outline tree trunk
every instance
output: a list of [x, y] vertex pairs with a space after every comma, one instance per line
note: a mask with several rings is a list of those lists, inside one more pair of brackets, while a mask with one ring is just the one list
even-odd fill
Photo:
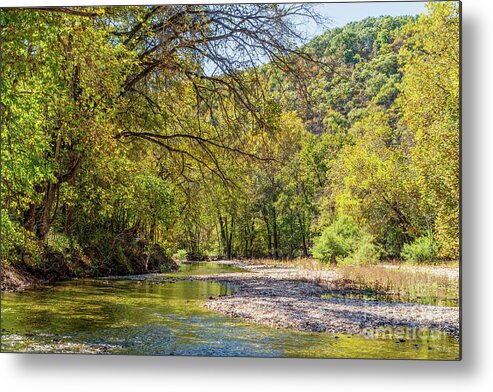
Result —
[[221, 239], [221, 244], [223, 251], [223, 255], [227, 256], [228, 251], [226, 250], [228, 249], [227, 244], [227, 228], [221, 214], [218, 214], [219, 223], [220, 227]]
[[35, 221], [35, 225], [36, 235], [38, 239], [41, 243], [45, 243], [51, 226], [51, 215], [56, 196], [57, 191], [59, 185], [50, 181], [46, 183], [45, 193], [42, 205], [36, 210]]
[[36, 207], [34, 203], [30, 203], [29, 209], [24, 212], [23, 226], [26, 230], [30, 231], [34, 231], [35, 220], [36, 212]]
[[244, 248], [243, 255], [246, 257], [248, 257], [248, 252], [249, 238], [248, 227], [248, 223], [245, 223], [243, 227], [243, 234]]
[[150, 226], [150, 238], [151, 242], [156, 243], [156, 219], [154, 218], [152, 218], [152, 222]]
[[272, 221], [273, 237], [274, 255], [274, 259], [279, 259], [279, 247], [278, 240], [277, 219], [277, 215], [275, 207], [272, 207]]
[[229, 230], [229, 239], [227, 245], [227, 258], [230, 259], [231, 259], [232, 255], [232, 248], [233, 234], [234, 222], [234, 218], [232, 215], [231, 220], [231, 222]]
[[246, 256], [248, 257], [252, 257], [253, 255], [253, 243], [255, 235], [255, 223], [253, 219], [252, 219], [250, 235], [249, 242], [249, 250], [250, 250], [249, 255]]
[[306, 240], [305, 226], [302, 218], [300, 214], [298, 214], [298, 219], [299, 221], [302, 238], [302, 243], [303, 255], [304, 257], [308, 257], [308, 250]]
[[263, 210], [262, 216], [263, 216], [266, 227], [267, 233], [267, 237], [268, 249], [269, 255], [273, 256], [272, 255], [272, 240], [271, 235], [269, 218], [267, 214]]

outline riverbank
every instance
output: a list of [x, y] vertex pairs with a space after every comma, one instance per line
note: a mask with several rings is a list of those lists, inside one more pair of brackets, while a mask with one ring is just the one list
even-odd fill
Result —
[[105, 251], [96, 246], [88, 247], [83, 250], [73, 247], [60, 247], [46, 246], [41, 253], [36, 255], [34, 251], [26, 254], [22, 257], [10, 262], [2, 259], [1, 270], [1, 290], [6, 292], [21, 291], [32, 286], [46, 284], [74, 278], [87, 278], [114, 275], [145, 274], [155, 272], [172, 272], [178, 269], [177, 265], [161, 246], [137, 237], [133, 231], [127, 231], [114, 238], [112, 242]]
[[10, 292], [21, 291], [31, 286], [47, 283], [47, 281], [36, 277], [32, 275], [25, 271], [18, 269], [14, 268], [11, 266], [2, 264], [1, 277], [1, 292]]
[[[276, 328], [287, 328], [301, 331], [324, 332], [347, 334], [366, 334], [387, 328], [424, 329], [444, 332], [459, 339], [459, 307], [437, 306], [406, 302], [389, 302], [369, 299], [351, 298], [343, 294], [350, 294], [339, 289], [338, 282], [342, 276], [335, 270], [315, 271], [277, 265], [265, 265], [243, 262], [224, 261], [219, 263], [244, 269], [247, 271], [228, 274], [187, 276], [192, 280], [214, 280], [236, 286], [234, 295], [211, 298], [206, 302], [205, 307], [220, 313]], [[439, 273], [434, 269], [433, 273]]]

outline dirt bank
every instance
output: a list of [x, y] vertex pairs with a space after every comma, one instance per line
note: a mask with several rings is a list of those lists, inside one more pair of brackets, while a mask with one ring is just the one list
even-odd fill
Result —
[[1, 291], [19, 291], [34, 285], [44, 284], [74, 278], [97, 277], [114, 274], [125, 275], [138, 273], [142, 274], [159, 271], [166, 272], [176, 271], [178, 266], [166, 253], [160, 246], [128, 235], [121, 235], [110, 253], [105, 256], [95, 249], [88, 249], [84, 252], [68, 248], [61, 252], [46, 248], [40, 262], [32, 262], [30, 257], [26, 257], [26, 261], [13, 264], [2, 262]]

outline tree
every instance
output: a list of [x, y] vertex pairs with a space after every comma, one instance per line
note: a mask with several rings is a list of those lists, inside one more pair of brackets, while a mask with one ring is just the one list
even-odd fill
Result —
[[412, 164], [416, 169], [421, 196], [421, 207], [427, 216], [431, 217], [431, 225], [441, 249], [440, 256], [455, 259], [459, 256], [459, 186], [460, 182], [459, 159], [459, 121], [460, 117], [459, 94], [459, 4], [454, 2], [428, 3], [428, 12], [408, 27], [407, 32], [410, 37], [400, 51], [405, 63], [403, 85], [400, 103], [403, 113], [403, 123], [407, 128], [410, 136]]
[[[83, 190], [90, 189], [101, 196], [101, 211], [111, 220], [114, 215], [109, 206], [115, 200], [107, 191], [117, 184], [122, 185], [119, 175], [127, 172], [139, 176], [132, 161], [147, 155], [138, 139], [156, 144], [157, 165], [181, 162], [186, 167], [190, 161], [226, 181], [218, 156], [223, 153], [235, 158], [240, 155], [257, 158], [243, 148], [244, 138], [237, 131], [248, 127], [236, 125], [252, 122], [268, 127], [257, 110], [264, 102], [255, 67], [268, 58], [277, 66], [293, 69], [287, 56], [296, 55], [295, 43], [300, 37], [289, 20], [292, 15], [315, 15], [306, 5], [251, 5], [115, 7], [111, 8], [72, 8], [2, 9], [2, 80], [2, 114], [6, 143], [1, 144], [6, 170], [1, 180], [7, 189], [4, 206], [9, 212], [9, 220], [37, 237], [40, 247], [45, 245], [53, 224], [73, 227], [74, 207], [81, 208], [93, 198]], [[145, 194], [149, 189], [137, 181], [136, 186]], [[139, 219], [125, 219], [127, 224], [141, 223]], [[222, 129], [215, 126], [217, 117], [222, 119]], [[138, 147], [128, 148], [127, 141]], [[113, 163], [107, 156], [118, 157]], [[158, 179], [143, 182], [149, 184]]]
[[401, 130], [392, 128], [392, 118], [380, 108], [369, 108], [365, 117], [350, 129], [354, 142], [343, 147], [337, 160], [332, 167], [333, 179], [332, 191], [339, 214], [352, 216], [369, 229], [379, 242], [385, 245], [389, 256], [398, 256], [403, 243], [413, 238], [421, 229], [419, 209], [416, 201], [419, 197], [415, 181], [413, 169], [409, 164], [408, 155], [400, 142]]

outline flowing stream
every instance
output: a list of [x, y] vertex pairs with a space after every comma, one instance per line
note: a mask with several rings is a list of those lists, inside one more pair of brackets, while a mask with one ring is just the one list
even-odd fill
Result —
[[[208, 281], [181, 280], [174, 282], [160, 283], [122, 279], [85, 279], [65, 281], [51, 286], [34, 288], [22, 292], [2, 294], [2, 332], [1, 351], [6, 352], [45, 352], [100, 353], [154, 355], [233, 356], [282, 357], [391, 358], [416, 359], [456, 359], [459, 355], [459, 344], [457, 340], [445, 334], [432, 331], [417, 330], [386, 330], [371, 336], [354, 336], [324, 333], [309, 333], [275, 329], [252, 324], [213, 312], [203, 307], [203, 303], [211, 296], [228, 295], [234, 291], [234, 287]], [[178, 272], [170, 275], [178, 275], [233, 272], [239, 269], [210, 263], [199, 263], [185, 266]]]

